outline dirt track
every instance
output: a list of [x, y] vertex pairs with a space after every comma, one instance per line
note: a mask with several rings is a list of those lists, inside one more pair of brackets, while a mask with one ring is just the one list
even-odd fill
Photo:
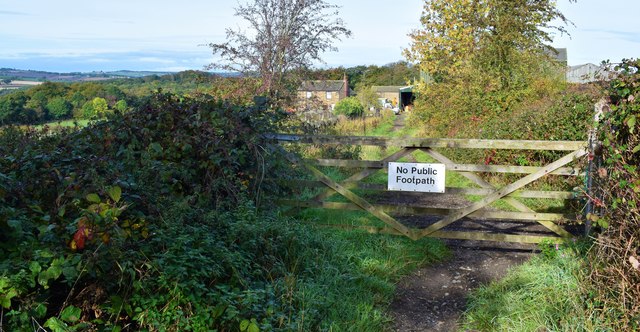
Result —
[[500, 243], [480, 243], [476, 241], [463, 241], [451, 240], [447, 242], [452, 252], [452, 257], [441, 263], [420, 269], [400, 282], [397, 287], [395, 298], [390, 307], [391, 314], [394, 318], [393, 331], [458, 331], [458, 321], [465, 309], [468, 292], [479, 286], [501, 278], [506, 274], [509, 269], [527, 260], [534, 254], [535, 246]]
[[[509, 269], [528, 260], [536, 252], [536, 245], [481, 241], [444, 240], [451, 250], [452, 256], [441, 263], [420, 269], [400, 282], [397, 287], [395, 298], [390, 307], [390, 312], [394, 319], [393, 331], [457, 331], [458, 321], [465, 308], [469, 291], [502, 277], [507, 273]], [[467, 231], [475, 231], [489, 233], [523, 233], [541, 235], [552, 235], [540, 225], [529, 222], [499, 222], [464, 218], [444, 228], [444, 230]], [[380, 203], [399, 203], [421, 206], [459, 208], [471, 203], [459, 196], [447, 194], [415, 195], [415, 194], [394, 192], [378, 197]], [[437, 216], [406, 216], [396, 218], [408, 227], [423, 228], [442, 218]]]

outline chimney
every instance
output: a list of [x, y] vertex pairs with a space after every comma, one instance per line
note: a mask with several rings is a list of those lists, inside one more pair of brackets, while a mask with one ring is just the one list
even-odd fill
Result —
[[349, 97], [349, 92], [348, 79], [345, 71], [343, 78], [344, 93], [345, 97]]

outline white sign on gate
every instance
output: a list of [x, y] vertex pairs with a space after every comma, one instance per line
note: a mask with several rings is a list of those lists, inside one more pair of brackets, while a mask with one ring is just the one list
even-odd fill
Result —
[[445, 164], [405, 163], [390, 162], [388, 165], [388, 190], [399, 191], [413, 191], [420, 192], [441, 193], [445, 193]]

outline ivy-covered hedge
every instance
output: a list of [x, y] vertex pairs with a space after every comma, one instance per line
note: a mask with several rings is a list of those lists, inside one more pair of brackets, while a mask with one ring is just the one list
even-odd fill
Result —
[[601, 216], [592, 216], [594, 223], [602, 227], [602, 232], [598, 235], [593, 260], [592, 271], [595, 317], [612, 330], [629, 331], [640, 329], [640, 211], [638, 205], [640, 201], [640, 128], [640, 60], [626, 60], [616, 68], [619, 73], [618, 77], [610, 82], [608, 89], [611, 104], [610, 111], [604, 113], [600, 125], [600, 139], [603, 143], [603, 163], [597, 171], [596, 182], [601, 196], [594, 197], [594, 206], [601, 212]]

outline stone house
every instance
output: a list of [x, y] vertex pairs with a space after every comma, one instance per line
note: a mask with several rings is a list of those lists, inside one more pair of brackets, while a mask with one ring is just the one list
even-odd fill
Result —
[[322, 105], [325, 109], [333, 110], [337, 102], [352, 95], [352, 92], [348, 85], [348, 80], [345, 74], [343, 80], [311, 80], [303, 81], [297, 92], [298, 104], [299, 108], [305, 108], [309, 103]]

